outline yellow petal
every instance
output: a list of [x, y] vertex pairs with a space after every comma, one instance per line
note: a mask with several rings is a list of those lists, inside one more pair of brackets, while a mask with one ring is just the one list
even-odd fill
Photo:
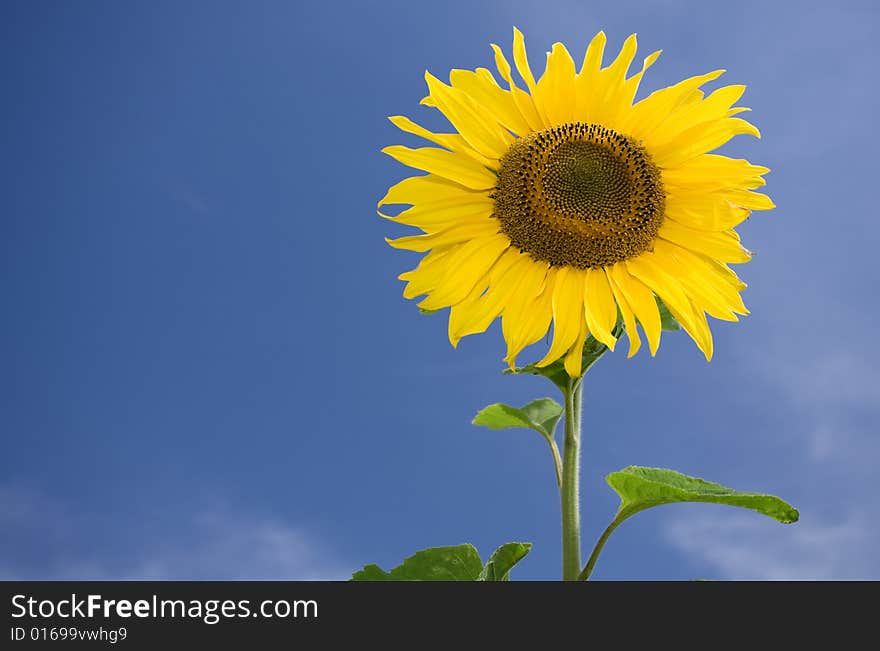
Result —
[[652, 140], [652, 147], [667, 143], [677, 137], [683, 132], [697, 125], [720, 120], [729, 116], [732, 105], [741, 97], [746, 87], [742, 85], [733, 85], [717, 89], [701, 101], [692, 103], [687, 107], [676, 111], [664, 122], [662, 132], [656, 133]]
[[554, 329], [553, 339], [550, 348], [544, 358], [536, 364], [540, 366], [546, 366], [560, 358], [571, 347], [578, 335], [581, 321], [584, 321], [584, 314], [583, 301], [585, 282], [585, 274], [583, 270], [567, 267], [555, 268], [555, 278], [553, 286], [552, 306]]
[[606, 40], [606, 36], [603, 31], [599, 31], [593, 38], [588, 46], [580, 71], [578, 73], [578, 79], [584, 81], [588, 87], [590, 83], [598, 73], [601, 67]]
[[623, 82], [625, 78], [637, 50], [637, 39], [636, 34], [631, 34], [625, 41], [618, 55], [613, 63], [608, 66], [607, 72], [611, 79], [612, 83], [619, 84]]
[[620, 262], [608, 268], [609, 276], [615, 288], [615, 293], [621, 293], [641, 325], [648, 341], [651, 355], [655, 356], [659, 346], [662, 328], [659, 312], [654, 294], [651, 289], [627, 271], [626, 262]]
[[657, 263], [655, 254], [647, 253], [635, 258], [629, 259], [625, 263], [629, 272], [644, 283], [663, 300], [668, 309], [705, 355], [707, 360], [711, 360], [713, 349], [713, 343], [711, 333], [706, 322], [703, 312], [695, 309], [689, 298], [675, 278], [666, 273]]
[[542, 106], [549, 124], [558, 124], [574, 121], [576, 117], [576, 109], [575, 88], [574, 84], [575, 74], [574, 62], [563, 44], [555, 43], [547, 58], [546, 69], [544, 74], [539, 81], [536, 88], [535, 102]]
[[531, 132], [543, 128], [543, 122], [537, 111], [533, 99], [525, 92], [518, 87], [513, 79], [511, 72], [511, 68], [502, 51], [496, 44], [492, 44], [491, 46], [495, 54], [495, 63], [500, 75], [508, 84], [510, 92], [520, 114], [529, 126]]
[[499, 221], [488, 217], [482, 219], [453, 225], [437, 232], [421, 235], [406, 236], [395, 239], [385, 238], [386, 242], [394, 248], [419, 252], [423, 252], [435, 248], [467, 241], [477, 238], [492, 235], [499, 232]]
[[724, 262], [733, 263], [741, 263], [748, 262], [751, 258], [751, 253], [740, 244], [738, 235], [732, 230], [718, 232], [692, 229], [682, 225], [672, 220], [664, 220], [658, 232], [658, 237]]
[[446, 267], [451, 253], [456, 247], [449, 247], [432, 251], [422, 258], [416, 268], [410, 271], [400, 274], [397, 278], [408, 282], [402, 295], [408, 299], [412, 299], [418, 296], [428, 294], [436, 288], [446, 273]]
[[750, 211], [733, 205], [723, 197], [714, 195], [690, 196], [669, 193], [667, 197], [666, 206], [666, 216], [672, 220], [684, 226], [694, 229], [712, 231], [724, 231], [732, 229], [749, 217]]
[[634, 105], [628, 113], [620, 126], [621, 130], [639, 139], [643, 139], [647, 141], [653, 133], [661, 129], [664, 122], [683, 104], [687, 102], [690, 98], [695, 97], [694, 93], [698, 87], [721, 76], [725, 70], [717, 70], [706, 74], [693, 77], [682, 81], [672, 86], [656, 91]]
[[533, 261], [523, 272], [523, 277], [517, 291], [505, 307], [502, 316], [502, 332], [508, 347], [506, 359], [511, 369], [515, 368], [516, 358], [525, 347], [537, 341], [548, 332], [552, 316], [552, 284], [547, 286], [549, 265], [543, 262]]
[[[531, 96], [535, 98], [536, 83], [528, 62], [523, 35], [515, 26], [514, 28], [514, 42], [513, 46], [514, 60], [517, 70], [525, 83]], [[546, 115], [536, 101], [534, 104], [539, 117], [541, 121], [542, 126], [549, 126]]]
[[403, 164], [432, 173], [475, 190], [486, 190], [494, 188], [497, 182], [497, 176], [490, 170], [477, 164], [463, 155], [441, 149], [428, 147], [415, 149], [402, 146], [388, 146], [381, 151], [391, 156]]
[[499, 159], [503, 156], [512, 140], [512, 136], [506, 132], [485, 112], [478, 111], [466, 94], [458, 89], [446, 85], [426, 71], [425, 77], [432, 99], [437, 107], [447, 118], [467, 142], [477, 151], [487, 157]]
[[734, 273], [725, 267], [723, 272], [704, 257], [681, 247], [658, 239], [655, 244], [655, 250], [658, 254], [657, 259], [667, 258], [675, 265], [670, 267], [692, 294], [700, 297], [702, 303], [709, 314], [718, 318], [731, 321], [737, 321], [736, 314], [745, 315], [749, 313], [744, 304], [740, 292], [745, 286]]
[[388, 119], [396, 126], [403, 131], [423, 138], [450, 150], [462, 153], [473, 159], [481, 165], [493, 168], [497, 167], [497, 161], [483, 155], [471, 147], [460, 134], [441, 134], [433, 133], [404, 116], [392, 116]]
[[615, 60], [606, 68], [600, 72], [599, 81], [596, 86], [596, 102], [590, 113], [590, 119], [613, 128], [617, 128], [616, 117], [621, 104], [617, 99], [623, 88], [625, 78], [637, 48], [636, 34], [632, 34], [627, 38]]
[[600, 75], [600, 71], [606, 39], [604, 32], [600, 31], [591, 41], [586, 51], [584, 60], [575, 80], [576, 106], [576, 113], [581, 120], [589, 121], [594, 112], [594, 108], [600, 104], [604, 95], [604, 89]]
[[505, 235], [499, 234], [473, 239], [463, 244], [450, 254], [446, 267], [447, 274], [439, 281], [436, 289], [418, 305], [426, 309], [438, 309], [455, 304], [466, 298], [473, 288], [488, 272], [510, 243]]
[[641, 347], [641, 341], [638, 332], [634, 314], [623, 292], [618, 288], [613, 280], [611, 268], [606, 269], [607, 278], [616, 302], [621, 313], [629, 341], [629, 345], [628, 358], [633, 357]]
[[736, 135], [747, 134], [760, 138], [760, 133], [754, 125], [740, 118], [724, 118], [724, 119], [696, 125], [664, 144], [655, 146], [653, 142], [649, 145], [654, 162], [662, 168], [676, 166], [695, 157], [720, 147]]
[[416, 204], [424, 202], [461, 197], [483, 197], [488, 198], [488, 193], [483, 191], [473, 191], [449, 180], [432, 174], [421, 176], [415, 176], [404, 179], [391, 187], [383, 198], [379, 201], [378, 206], [394, 204]]
[[514, 27], [514, 41], [513, 48], [515, 64], [520, 75], [533, 97], [536, 86], [536, 82], [530, 68], [525, 47], [524, 38], [520, 30]]
[[736, 189], [757, 183], [763, 184], [762, 175], [771, 171], [766, 167], [754, 165], [743, 159], [735, 159], [715, 154], [704, 154], [688, 161], [674, 168], [664, 168], [663, 173], [663, 182], [668, 193], [678, 189], [702, 192], [726, 189]]
[[435, 230], [451, 226], [458, 223], [469, 223], [490, 217], [493, 210], [494, 203], [488, 196], [468, 193], [435, 201], [421, 202], [401, 212], [395, 216], [391, 216], [378, 212], [380, 216], [396, 223], [418, 227], [426, 231]]
[[606, 109], [606, 120], [608, 124], [617, 125], [621, 123], [632, 108], [634, 99], [642, 78], [646, 70], [659, 58], [661, 51], [657, 50], [644, 59], [642, 67], [640, 71], [618, 85], [610, 87], [605, 99]]
[[592, 268], [586, 271], [586, 277], [584, 301], [586, 322], [592, 335], [599, 341], [613, 351], [616, 343], [616, 338], [612, 333], [617, 321], [617, 310], [604, 268]]
[[704, 263], [707, 269], [707, 273], [714, 273], [721, 282], [725, 282], [731, 286], [735, 291], [740, 292], [747, 288], [747, 284], [741, 280], [733, 270], [729, 268], [726, 264], [714, 259], [709, 258], [697, 253], [693, 254]]
[[511, 246], [501, 257], [489, 273], [487, 290], [471, 296], [451, 308], [449, 323], [449, 337], [454, 347], [463, 336], [484, 332], [489, 326], [502, 312], [504, 308], [521, 284], [526, 267], [533, 264], [529, 256]]
[[582, 320], [580, 324], [580, 330], [573, 344], [566, 354], [564, 361], [564, 366], [568, 375], [574, 378], [579, 378], [583, 373], [582, 365], [584, 344], [588, 331], [586, 322]]
[[677, 280], [687, 293], [692, 303], [716, 318], [727, 321], [739, 321], [734, 311], [735, 306], [744, 309], [739, 295], [735, 294], [735, 304], [728, 300], [733, 297], [723, 295], [721, 290], [713, 284], [711, 277], [701, 273], [701, 269], [688, 251], [668, 242], [657, 240], [654, 245], [655, 256], [653, 261], [666, 273]]
[[454, 69], [450, 74], [450, 81], [453, 87], [459, 89], [469, 97], [482, 110], [488, 111], [496, 122], [515, 133], [521, 136], [528, 134], [532, 130], [520, 112], [512, 94], [498, 86], [490, 71], [484, 68], [479, 68], [475, 71]]
[[724, 193], [725, 198], [733, 204], [745, 208], [752, 210], [767, 210], [775, 208], [773, 201], [766, 195], [746, 190], [731, 190]]
[[[714, 343], [711, 331], [707, 322], [705, 314], [691, 302], [689, 301], [683, 306], [666, 304], [670, 312], [673, 316], [682, 326], [703, 353], [708, 363], [712, 359], [714, 352]], [[689, 310], [689, 312], [681, 312], [682, 309]]]

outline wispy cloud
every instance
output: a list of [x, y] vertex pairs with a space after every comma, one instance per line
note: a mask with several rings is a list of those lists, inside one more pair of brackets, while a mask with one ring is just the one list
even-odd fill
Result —
[[678, 516], [665, 524], [663, 535], [668, 542], [708, 569], [710, 578], [746, 580], [820, 580], [875, 579], [880, 577], [880, 566], [872, 542], [877, 537], [864, 514], [852, 515], [838, 522], [802, 522], [786, 528], [784, 535], [780, 533], [780, 525], [752, 514], [726, 512], [692, 517]]
[[767, 357], [754, 359], [755, 367], [763, 369], [763, 378], [769, 390], [776, 392], [781, 399], [781, 408], [786, 410], [795, 426], [791, 429], [802, 434], [808, 452], [814, 462], [837, 462], [849, 464], [852, 470], [857, 470], [880, 456], [880, 434], [875, 426], [880, 418], [880, 369], [864, 356], [846, 348], [836, 347], [830, 350], [815, 352], [803, 357], [773, 358]]
[[880, 418], [880, 369], [854, 350], [858, 337], [841, 345], [823, 348], [792, 341], [790, 350], [779, 346], [772, 355], [753, 356], [745, 361], [765, 400], [770, 400], [788, 423], [784, 431], [751, 431], [748, 436], [791, 436], [789, 468], [797, 468], [802, 478], [797, 504], [802, 509], [802, 521], [786, 528], [751, 513], [724, 512], [675, 517], [662, 525], [665, 541], [707, 568], [712, 578], [769, 580], [880, 579], [880, 524], [880, 504], [876, 502], [875, 471], [880, 445], [876, 424]]
[[4, 533], [4, 542], [0, 544], [0, 580], [51, 580], [333, 580], [349, 578], [350, 568], [332, 556], [307, 528], [293, 525], [275, 517], [217, 508], [203, 510], [187, 517], [162, 522], [161, 527], [134, 544], [122, 537], [113, 539], [124, 523], [68, 511], [62, 503], [34, 492], [0, 485], [0, 528]]

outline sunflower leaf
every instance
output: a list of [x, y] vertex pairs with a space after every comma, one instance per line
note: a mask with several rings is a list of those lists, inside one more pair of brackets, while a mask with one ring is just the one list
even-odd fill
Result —
[[596, 544], [586, 566], [579, 576], [580, 581], [588, 579], [599, 555], [611, 533], [628, 518], [646, 509], [666, 504], [688, 502], [712, 503], [750, 509], [786, 524], [796, 522], [799, 517], [798, 511], [789, 504], [776, 496], [758, 493], [739, 491], [699, 478], [686, 475], [670, 469], [630, 466], [605, 477], [607, 482], [620, 498], [621, 502], [616, 516], [603, 533]]
[[532, 429], [545, 437], [552, 437], [558, 422], [563, 412], [562, 406], [550, 398], [542, 398], [529, 403], [521, 408], [517, 408], [501, 403], [495, 403], [484, 408], [474, 417], [472, 424], [479, 426], [484, 426], [494, 430], [513, 428], [527, 428]]
[[538, 424], [543, 432], [550, 437], [554, 436], [555, 430], [564, 410], [562, 406], [551, 398], [542, 398], [531, 402], [522, 407], [522, 411], [532, 422]]
[[739, 491], [668, 469], [631, 466], [608, 475], [605, 480], [622, 499], [618, 515], [624, 513], [628, 516], [651, 507], [678, 502], [699, 502], [729, 505], [753, 510], [784, 523], [791, 523], [798, 520], [798, 511], [780, 498], [771, 495]]
[[660, 298], [655, 296], [659, 313], [660, 314], [662, 331], [676, 331], [681, 329], [681, 327], [666, 305]]
[[523, 558], [528, 554], [532, 546], [531, 543], [512, 542], [504, 544], [495, 551], [487, 562], [482, 571], [479, 580], [486, 581], [509, 581], [510, 570]]
[[360, 570], [354, 573], [352, 576], [352, 581], [390, 581], [390, 575], [375, 564], [370, 564], [365, 566]]
[[380, 567], [374, 564], [368, 565], [351, 575], [353, 581], [478, 581], [483, 571], [483, 565], [475, 546], [468, 544], [430, 548], [420, 551], [409, 557], [400, 565], [388, 572], [383, 571]]

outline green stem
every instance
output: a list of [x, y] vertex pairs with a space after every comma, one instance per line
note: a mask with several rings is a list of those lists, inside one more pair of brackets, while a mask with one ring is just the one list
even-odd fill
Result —
[[565, 391], [565, 437], [563, 455], [562, 483], [560, 491], [561, 501], [562, 529], [563, 580], [568, 581], [577, 580], [581, 570], [579, 495], [580, 456], [581, 396], [582, 387], [581, 379], [570, 378]]
[[547, 436], [546, 439], [550, 447], [553, 458], [556, 476], [557, 486], [561, 491], [562, 481], [562, 462], [559, 450], [555, 440], [552, 436]]
[[625, 514], [621, 512], [615, 518], [603, 532], [596, 543], [587, 563], [582, 572], [578, 575], [577, 580], [582, 581], [588, 580], [592, 572], [596, 562], [606, 542], [612, 533], [630, 514]]

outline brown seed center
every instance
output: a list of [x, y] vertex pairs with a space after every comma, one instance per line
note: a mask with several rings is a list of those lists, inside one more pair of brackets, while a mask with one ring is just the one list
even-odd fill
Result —
[[514, 142], [502, 158], [494, 197], [495, 205], [494, 216], [500, 219], [502, 230], [520, 250], [554, 265], [586, 268], [610, 265], [637, 255], [649, 249], [662, 222], [665, 208], [665, 196], [659, 170], [643, 147], [630, 137], [597, 125], [581, 123], [567, 123], [530, 134]]

